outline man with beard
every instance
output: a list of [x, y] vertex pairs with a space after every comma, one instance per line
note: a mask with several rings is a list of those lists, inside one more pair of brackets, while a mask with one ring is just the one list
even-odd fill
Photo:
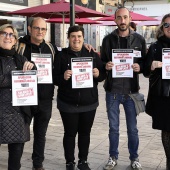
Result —
[[[124, 7], [119, 7], [115, 12], [115, 21], [118, 28], [104, 38], [102, 43], [101, 58], [104, 64], [105, 64], [105, 68], [107, 73], [107, 77], [105, 81], [104, 86], [106, 93], [106, 105], [109, 122], [109, 139], [110, 143], [109, 152], [109, 159], [107, 164], [105, 165], [104, 170], [112, 170], [117, 164], [118, 157], [119, 151], [118, 153], [119, 137], [119, 118], [120, 112], [119, 107], [121, 103], [124, 108], [126, 119], [127, 128], [128, 144], [128, 148], [130, 156], [129, 155], [130, 162], [130, 166], [134, 169], [142, 169], [140, 162], [139, 164], [138, 151], [139, 141], [137, 125], [137, 121], [136, 117], [137, 115], [134, 102], [128, 94], [138, 93], [140, 88], [139, 85], [139, 76], [138, 74], [143, 72], [143, 65], [144, 65], [143, 61], [145, 57], [146, 53], [146, 44], [145, 40], [142, 36], [135, 32], [130, 29], [129, 25], [131, 21], [130, 13], [128, 9]], [[118, 74], [123, 72], [123, 67], [121, 72], [117, 71], [116, 69], [112, 70], [114, 65], [118, 65], [112, 61], [112, 53], [113, 49], [120, 49], [116, 51], [124, 50], [125, 51], [129, 51], [126, 49], [132, 49], [133, 53], [132, 52], [131, 56], [133, 56], [134, 50], [140, 54], [138, 57], [134, 57], [132, 66], [130, 63], [128, 69], [132, 68], [133, 75], [127, 77], [119, 76], [113, 78], [114, 71]], [[120, 61], [119, 66], [124, 65], [128, 65], [128, 61], [126, 64], [126, 59], [124, 55]], [[131, 53], [125, 53], [128, 55]]]

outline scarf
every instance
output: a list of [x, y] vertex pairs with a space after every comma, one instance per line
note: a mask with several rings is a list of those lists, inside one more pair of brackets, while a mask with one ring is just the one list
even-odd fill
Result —
[[170, 48], [170, 38], [169, 38], [164, 35], [164, 36], [159, 37], [158, 40], [159, 41], [163, 44], [164, 48]]
[[10, 50], [4, 49], [0, 47], [0, 56], [5, 57], [9, 56], [13, 56], [14, 55], [16, 51], [15, 48], [13, 48]]

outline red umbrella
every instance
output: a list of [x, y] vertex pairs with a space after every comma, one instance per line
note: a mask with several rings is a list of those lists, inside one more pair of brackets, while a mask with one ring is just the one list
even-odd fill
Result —
[[137, 25], [140, 26], [156, 26], [160, 25], [161, 21], [144, 21], [142, 22], [141, 22]]
[[[117, 25], [113, 20], [111, 21], [100, 21], [101, 25], [99, 26], [117, 26]], [[138, 23], [142, 22], [140, 21], [134, 21], [138, 26]], [[148, 22], [156, 22], [154, 21], [147, 21]], [[143, 21], [143, 22], [147, 22], [145, 21]]]
[[[75, 18], [75, 23], [80, 24], [100, 24], [100, 22], [95, 21], [91, 19], [85, 18]], [[61, 18], [52, 18], [45, 21], [48, 21], [46, 22], [53, 23], [63, 23], [63, 19]], [[70, 23], [70, 18], [64, 18], [64, 23]]]
[[[80, 24], [100, 24], [100, 22], [95, 21], [91, 19], [85, 18], [75, 18], [75, 23]], [[70, 18], [63, 18], [65, 19], [61, 18], [53, 18], [45, 20], [50, 23], [63, 23], [64, 20], [64, 23], [71, 23], [70, 22]], [[63, 33], [63, 44], [65, 44], [64, 34], [66, 33]], [[64, 24], [63, 25], [63, 30], [66, 30], [64, 28]]]
[[153, 17], [158, 20], [154, 21], [144, 21], [139, 23], [138, 25], [141, 26], [156, 26], [160, 25], [161, 21], [163, 16], [159, 16], [157, 17]]
[[[19, 15], [31, 17], [35, 17], [52, 18], [62, 18], [66, 17], [69, 18], [70, 16], [70, 3], [64, 0], [61, 0], [53, 3], [42, 5], [29, 8], [24, 9], [11, 12], [8, 12], [8, 14]], [[99, 12], [98, 12], [94, 10], [87, 8], [81, 6], [75, 5], [75, 17], [78, 18], [98, 17], [103, 17], [110, 16], [103, 13]]]
[[103, 21], [99, 22], [102, 24], [99, 26], [116, 26], [117, 25], [113, 20], [111, 21]]
[[[132, 18], [133, 21], [156, 21], [157, 19], [147, 16], [139, 14], [134, 12], [130, 12], [130, 14]], [[96, 20], [97, 21], [114, 21], [115, 18], [113, 14], [112, 16], [108, 17], [103, 17]]]
[[[63, 18], [63, 33], [64, 31], [64, 18], [69, 18], [70, 16], [70, 3], [64, 0], [61, 0], [53, 3], [42, 5], [29, 8], [24, 9], [11, 12], [8, 12], [8, 14], [19, 15], [31, 17], [35, 17], [52, 18]], [[97, 17], [103, 17], [110, 16], [105, 14], [98, 12], [94, 10], [86, 8], [81, 6], [76, 5], [74, 6], [75, 10], [75, 18], [80, 18]], [[65, 41], [64, 36], [64, 32], [63, 34], [63, 45]]]

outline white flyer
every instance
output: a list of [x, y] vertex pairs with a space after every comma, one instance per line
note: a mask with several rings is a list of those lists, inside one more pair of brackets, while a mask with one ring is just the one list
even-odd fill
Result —
[[21, 106], [32, 105], [36, 105], [38, 104], [37, 87], [37, 72], [36, 70], [32, 70], [23, 72], [22, 70], [15, 70], [17, 71], [12, 71], [12, 105], [15, 106]]
[[38, 84], [51, 84], [52, 82], [52, 55], [50, 54], [46, 54], [32, 53], [31, 56], [31, 62], [32, 60], [35, 64], [37, 68]]
[[71, 68], [73, 73], [72, 76], [72, 88], [89, 88], [93, 87], [93, 58], [91, 57], [82, 57], [78, 58], [71, 58]]
[[162, 51], [162, 79], [170, 79], [170, 48], [163, 48]]
[[112, 49], [112, 61], [114, 64], [113, 68], [112, 69], [112, 77], [115, 78], [126, 78], [124, 77], [132, 78], [133, 76], [133, 71], [132, 67], [134, 54], [133, 49]]
[[134, 57], [139, 58], [141, 58], [141, 51], [135, 50], [133, 50], [134, 54]]

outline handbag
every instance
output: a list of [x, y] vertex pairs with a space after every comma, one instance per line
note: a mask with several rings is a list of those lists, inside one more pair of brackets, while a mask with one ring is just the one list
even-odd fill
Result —
[[153, 108], [152, 110], [153, 107], [151, 97], [151, 93], [149, 88], [146, 102], [146, 109], [145, 110], [146, 114], [149, 114], [147, 115], [152, 116]]
[[131, 97], [135, 104], [136, 114], [139, 115], [139, 113], [144, 112], [145, 112], [145, 102], [144, 95], [140, 93], [132, 93], [134, 94], [129, 94], [130, 98]]

